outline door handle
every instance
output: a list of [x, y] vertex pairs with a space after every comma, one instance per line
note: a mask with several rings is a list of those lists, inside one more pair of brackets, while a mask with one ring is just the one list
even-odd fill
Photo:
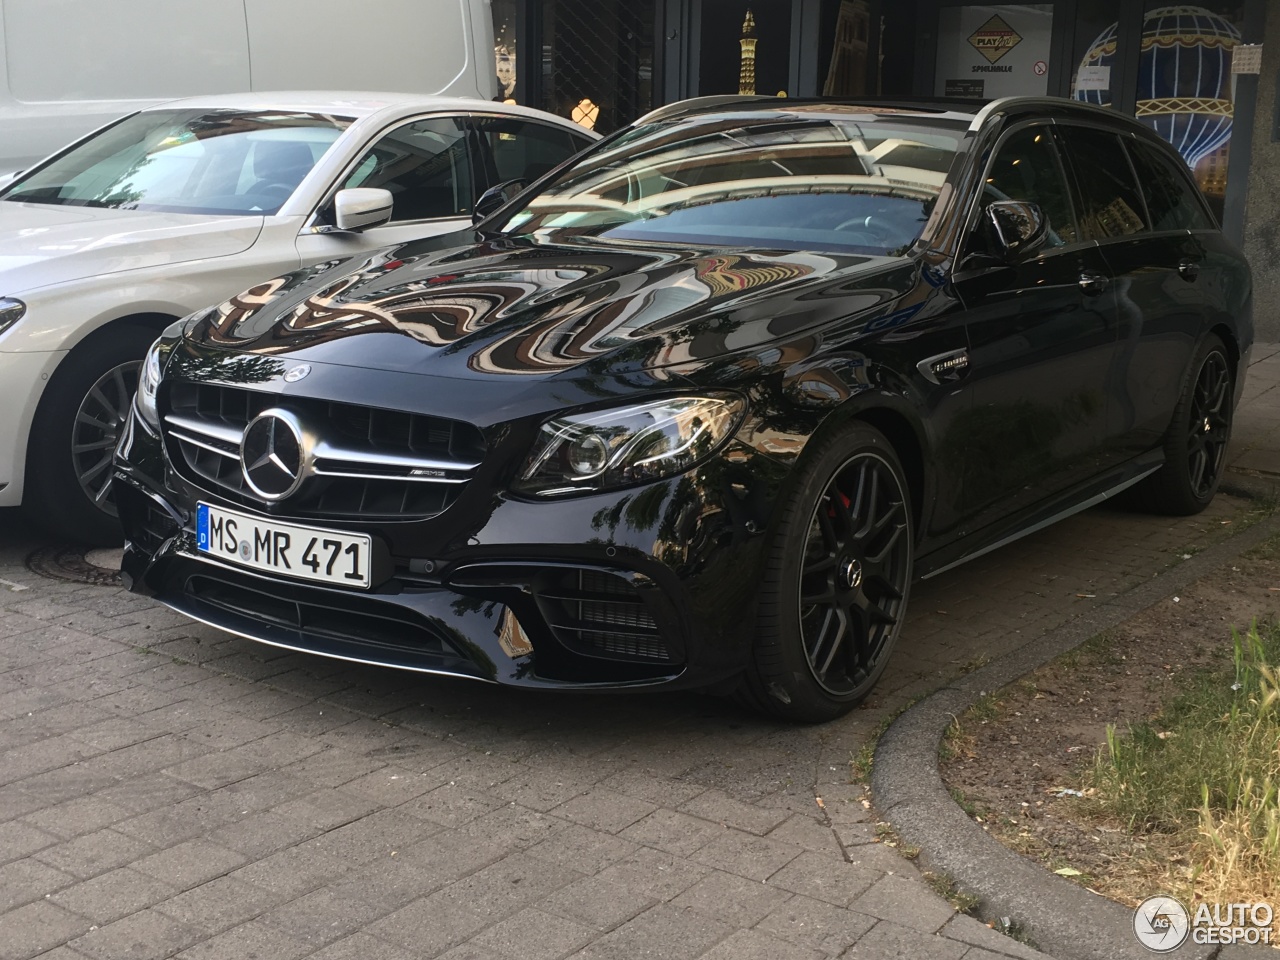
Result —
[[1096, 296], [1105, 291], [1108, 285], [1107, 277], [1099, 273], [1085, 270], [1081, 272], [1079, 279], [1079, 287], [1086, 296]]
[[1184, 258], [1178, 263], [1177, 270], [1180, 277], [1188, 282], [1193, 282], [1198, 278], [1200, 271], [1200, 264], [1199, 260], [1191, 258]]

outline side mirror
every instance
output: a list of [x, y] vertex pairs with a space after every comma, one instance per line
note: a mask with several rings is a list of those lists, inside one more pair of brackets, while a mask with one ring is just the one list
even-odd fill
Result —
[[473, 211], [473, 225], [478, 224], [502, 207], [521, 192], [528, 183], [524, 178], [518, 178], [494, 186], [485, 191], [476, 202]]
[[1048, 236], [1049, 224], [1040, 207], [1035, 203], [1007, 200], [990, 202], [985, 213], [997, 246], [1003, 253], [1006, 260], [1018, 259], [1042, 245]]
[[393, 205], [393, 196], [388, 190], [377, 188], [347, 188], [337, 192], [333, 200], [333, 214], [336, 231], [355, 232], [389, 222], [392, 213]]

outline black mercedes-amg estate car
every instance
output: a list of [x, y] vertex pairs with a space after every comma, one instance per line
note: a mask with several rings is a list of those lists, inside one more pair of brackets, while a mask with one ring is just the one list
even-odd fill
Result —
[[1145, 127], [1111, 112], [1055, 99], [1007, 99], [974, 111], [753, 99], [665, 107], [601, 142], [516, 195], [483, 198], [474, 231], [323, 264], [262, 284], [170, 328], [151, 349], [116, 464], [117, 496], [127, 536], [124, 570], [131, 587], [201, 621], [268, 644], [361, 662], [529, 687], [604, 690], [688, 687], [738, 692], [748, 704], [810, 722], [840, 716], [871, 690], [900, 634], [912, 584], [1137, 484], [1145, 505], [1179, 515], [1201, 510], [1214, 495], [1252, 340], [1249, 272], [1239, 252], [1224, 240], [1180, 156]]

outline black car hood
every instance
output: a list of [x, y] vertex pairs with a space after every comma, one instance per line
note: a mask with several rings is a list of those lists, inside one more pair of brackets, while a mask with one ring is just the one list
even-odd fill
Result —
[[835, 253], [744, 251], [706, 252], [575, 238], [561, 243], [496, 240], [441, 251], [421, 242], [384, 250], [363, 259], [331, 262], [262, 284], [222, 304], [187, 334], [193, 344], [324, 363], [470, 379], [480, 376], [535, 378], [617, 375], [712, 359], [797, 334], [810, 327], [879, 306], [903, 292], [905, 275], [890, 281], [882, 274], [911, 268], [905, 259]]

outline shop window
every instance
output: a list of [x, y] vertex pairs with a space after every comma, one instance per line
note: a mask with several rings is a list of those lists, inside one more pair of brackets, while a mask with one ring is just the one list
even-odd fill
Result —
[[1120, 79], [1117, 69], [1117, 38], [1118, 24], [1115, 18], [1117, 7], [1115, 0], [1078, 0], [1072, 54], [1070, 94], [1073, 98], [1102, 107], [1113, 107], [1118, 91], [1113, 90], [1113, 79], [1117, 85]]
[[542, 0], [542, 50], [540, 102], [534, 105], [575, 121], [604, 135], [633, 121], [653, 107], [655, 0]]
[[[1243, 2], [1232, 0], [1173, 6], [1161, 0], [1147, 0], [1140, 43], [1135, 115], [1173, 145], [1186, 162], [1213, 209], [1220, 217], [1226, 186], [1234, 108], [1234, 86], [1231, 73], [1232, 52], [1242, 42]], [[1077, 99], [1108, 105], [1112, 98], [1109, 75], [1115, 62], [1117, 24], [1112, 20], [1086, 48], [1077, 65], [1072, 92]], [[1088, 0], [1080, 6], [1091, 9], [1091, 19], [1097, 22], [1105, 8]]]
[[935, 96], [989, 99], [1007, 96], [1047, 94], [1053, 25], [1053, 4], [976, 4], [941, 8], [938, 13], [938, 42], [935, 69]]
[[880, 71], [872, 68], [875, 51], [872, 46], [871, 19], [873, 15], [870, 0], [827, 0], [822, 4], [820, 46], [824, 52], [825, 72], [818, 77], [822, 95], [834, 97], [856, 97], [878, 92], [884, 86]]
[[790, 76], [792, 0], [702, 0], [698, 95], [734, 94], [775, 96], [786, 95]]
[[497, 83], [497, 99], [510, 103], [520, 103], [522, 91], [517, 91], [517, 28], [518, 0], [492, 0], [492, 11], [494, 34], [494, 67]]

